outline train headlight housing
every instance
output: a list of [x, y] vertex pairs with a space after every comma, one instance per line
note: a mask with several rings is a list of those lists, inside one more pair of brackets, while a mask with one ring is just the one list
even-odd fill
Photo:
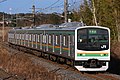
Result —
[[86, 54], [83, 54], [84, 57]]
[[107, 54], [100, 54], [100, 56], [107, 56]]

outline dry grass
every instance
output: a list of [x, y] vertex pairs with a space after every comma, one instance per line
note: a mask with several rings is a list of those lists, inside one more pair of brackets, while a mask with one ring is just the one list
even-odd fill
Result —
[[5, 69], [6, 71], [6, 72], [16, 75], [21, 76], [27, 79], [28, 80], [53, 80], [54, 78], [54, 74], [53, 74], [49, 72], [47, 72], [47, 70], [43, 67], [38, 66], [40, 65], [35, 65], [27, 56], [19, 54], [14, 55], [10, 55], [8, 51], [2, 47], [0, 45], [0, 67]]
[[[9, 53], [4, 47], [0, 44], [0, 68], [4, 69], [5, 71], [11, 74], [20, 76], [26, 79], [27, 80], [57, 80], [57, 75], [53, 73], [49, 72], [43, 67], [41, 66], [40, 68], [40, 65], [34, 64], [27, 56], [19, 54], [11, 55]], [[5, 32], [4, 37], [5, 35], [5, 41], [7, 41], [8, 36], [7, 34], [10, 28], [5, 28]], [[2, 37], [0, 37], [0, 42], [1, 44], [2, 38]], [[1, 27], [0, 30], [2, 30]]]
[[112, 42], [110, 43], [112, 43], [111, 46], [111, 56], [115, 57], [116, 59], [120, 59], [120, 42], [114, 41]]

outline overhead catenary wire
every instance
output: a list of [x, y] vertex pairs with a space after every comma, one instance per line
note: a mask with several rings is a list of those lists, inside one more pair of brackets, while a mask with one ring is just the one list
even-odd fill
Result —
[[[59, 0], [58, 0], [49, 6], [45, 8], [39, 8], [36, 12], [36, 13], [39, 12], [45, 12], [43, 11], [48, 12], [50, 10], [51, 12], [51, 10], [58, 12], [59, 11], [63, 12], [65, 10], [63, 9], [64, 3], [63, 2], [59, 3], [61, 1]], [[68, 7], [68, 11], [70, 11], [79, 10], [79, 6], [75, 6], [81, 2], [81, 0], [71, 0], [71, 2], [68, 2], [68, 6], [66, 7]], [[58, 11], [56, 11], [56, 10], [57, 10]]]
[[58, 0], [49, 6], [45, 8], [41, 9], [36, 12], [38, 12], [42, 10], [46, 10], [46, 9], [50, 8], [59, 2], [61, 0]]

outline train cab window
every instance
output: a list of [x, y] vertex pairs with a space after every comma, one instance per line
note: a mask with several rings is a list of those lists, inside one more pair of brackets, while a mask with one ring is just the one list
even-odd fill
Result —
[[[93, 51], [96, 50], [94, 51], [99, 50], [107, 50], [109, 47], [109, 38], [108, 31], [105, 29], [93, 28], [90, 28], [86, 29], [79, 29], [77, 32], [77, 49], [82, 50], [86, 50]], [[105, 46], [104, 48], [102, 47]]]
[[77, 35], [78, 33], [77, 38], [78, 41], [76, 42], [84, 44], [88, 43], [87, 42], [87, 30], [85, 29], [81, 29], [80, 31], [79, 29]]

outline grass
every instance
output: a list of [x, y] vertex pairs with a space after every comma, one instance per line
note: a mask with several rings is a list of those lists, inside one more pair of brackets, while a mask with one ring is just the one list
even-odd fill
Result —
[[11, 55], [12, 53], [11, 54], [5, 49], [1, 46], [0, 47], [0, 67], [2, 68], [7, 72], [11, 74], [20, 76], [26, 79], [27, 80], [54, 80], [55, 76], [54, 76], [55, 74], [48, 72], [47, 71], [44, 67], [40, 67], [40, 66], [36, 64], [36, 66], [31, 60], [31, 59], [24, 55], [19, 54]]

